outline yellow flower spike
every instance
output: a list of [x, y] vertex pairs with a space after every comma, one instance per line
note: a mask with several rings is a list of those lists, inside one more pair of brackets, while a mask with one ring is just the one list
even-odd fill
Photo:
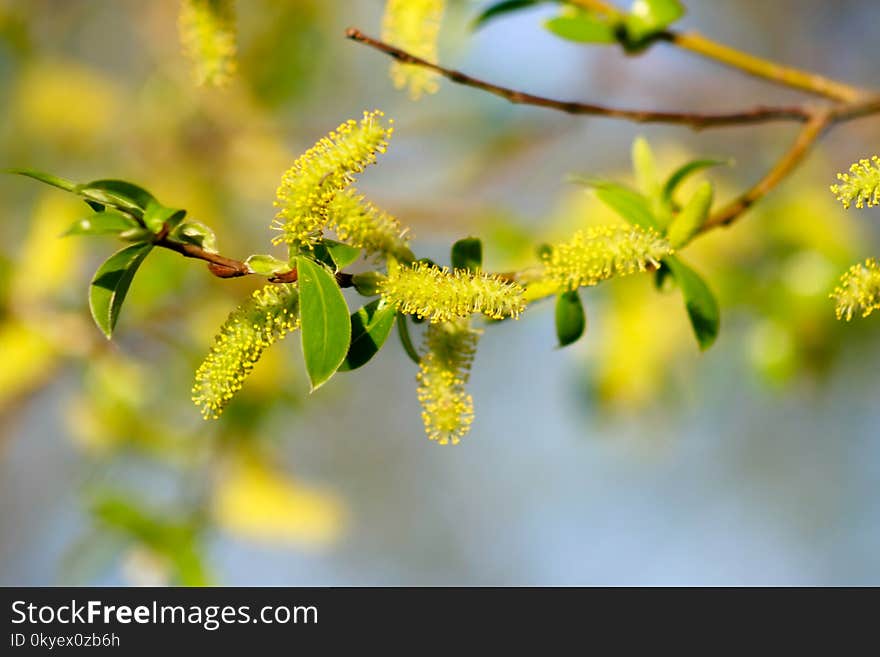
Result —
[[854, 202], [857, 208], [872, 207], [880, 204], [880, 157], [875, 155], [869, 160], [864, 158], [851, 166], [848, 173], [838, 173], [837, 177], [841, 184], [832, 185], [830, 190], [847, 210]]
[[871, 257], [862, 264], [853, 265], [841, 278], [839, 284], [830, 296], [836, 301], [836, 318], [848, 321], [856, 314], [860, 313], [862, 317], [867, 317], [875, 310], [880, 309], [880, 265]]
[[422, 407], [422, 417], [428, 438], [442, 445], [457, 444], [468, 432], [473, 419], [473, 400], [465, 389], [480, 332], [469, 327], [467, 319], [429, 325], [426, 334], [426, 352], [421, 359], [417, 377], [418, 385], [417, 394]]
[[385, 151], [394, 128], [382, 124], [383, 112], [365, 112], [361, 121], [349, 120], [318, 142], [298, 159], [282, 178], [275, 205], [280, 208], [272, 227], [283, 233], [272, 241], [276, 244], [283, 242], [297, 248], [312, 248], [330, 220], [330, 206], [338, 194], [354, 182], [355, 176], [376, 161], [377, 154]]
[[554, 282], [558, 290], [572, 290], [582, 286], [591, 286], [608, 279], [644, 271], [650, 266], [659, 266], [661, 259], [674, 251], [666, 240], [654, 231], [626, 225], [593, 227], [576, 233], [570, 241], [555, 246], [544, 258], [545, 270], [545, 279]]
[[193, 402], [200, 407], [205, 419], [218, 419], [227, 404], [240, 389], [265, 349], [299, 326], [298, 305], [298, 293], [295, 285], [268, 285], [254, 292], [251, 298], [232, 312], [222, 326], [208, 355], [196, 372], [192, 395]]
[[405, 262], [411, 262], [414, 258], [408, 246], [409, 239], [408, 230], [403, 229], [396, 218], [378, 208], [352, 188], [336, 196], [329, 208], [329, 227], [335, 230], [339, 239], [355, 247], [364, 249], [369, 255], [390, 256]]
[[457, 319], [467, 318], [474, 313], [481, 313], [493, 319], [517, 318], [525, 308], [523, 297], [524, 289], [519, 285], [495, 275], [443, 268], [422, 262], [409, 266], [401, 264], [389, 269], [388, 275], [380, 286], [380, 293], [387, 302], [403, 313], [429, 320], [433, 323], [447, 322]]
[[[383, 19], [383, 40], [432, 63], [438, 61], [437, 46], [440, 27], [445, 7], [445, 0], [388, 0]], [[425, 68], [394, 61], [390, 70], [392, 80], [396, 88], [400, 89], [408, 86], [410, 99], [417, 100], [425, 93], [435, 93], [438, 89], [438, 74]]]
[[236, 60], [236, 37], [234, 4], [232, 0], [182, 0], [178, 21], [178, 26], [181, 42], [184, 52], [193, 62], [196, 81], [200, 85], [223, 86], [229, 83], [237, 67]]

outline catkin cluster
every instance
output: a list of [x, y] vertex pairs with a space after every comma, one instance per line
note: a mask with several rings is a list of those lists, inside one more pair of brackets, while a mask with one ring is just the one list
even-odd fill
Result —
[[477, 312], [493, 319], [517, 318], [524, 309], [523, 288], [519, 285], [493, 274], [475, 273], [465, 270], [452, 270], [423, 262], [411, 265], [400, 265], [389, 268], [388, 276], [379, 284], [379, 291], [387, 303], [393, 305], [398, 311], [437, 323], [466, 318]]
[[251, 298], [231, 313], [221, 328], [208, 355], [196, 372], [192, 395], [193, 402], [200, 408], [205, 419], [217, 419], [233, 396], [239, 390], [266, 348], [299, 326], [298, 293], [295, 285], [269, 285], [254, 292]]
[[556, 245], [544, 257], [544, 278], [560, 291], [573, 290], [583, 286], [591, 286], [608, 279], [644, 271], [650, 266], [659, 266], [661, 259], [673, 252], [667, 240], [654, 231], [627, 225], [593, 227], [576, 233], [569, 241]]
[[232, 0], [182, 0], [178, 21], [178, 26], [181, 42], [184, 52], [193, 62], [196, 81], [201, 85], [222, 86], [228, 84], [236, 70], [236, 37], [234, 4]]
[[880, 204], [880, 157], [874, 155], [871, 160], [863, 159], [851, 166], [848, 173], [837, 173], [840, 184], [831, 185], [831, 191], [847, 210], [853, 203], [857, 208], [872, 207]]
[[[445, 0], [388, 0], [383, 20], [383, 40], [429, 62], [434, 63], [438, 60], [437, 47], [440, 26], [445, 7]], [[391, 65], [391, 75], [394, 85], [398, 88], [408, 87], [410, 96], [414, 101], [421, 97], [423, 93], [435, 93], [438, 88], [438, 73], [420, 66], [416, 66], [395, 61]]]
[[835, 311], [838, 319], [850, 320], [856, 314], [860, 314], [863, 318], [869, 315], [875, 310], [880, 309], [880, 266], [872, 257], [863, 264], [853, 265], [841, 278], [840, 283], [831, 295], [836, 303]]
[[417, 378], [418, 384], [417, 393], [422, 409], [422, 417], [428, 438], [442, 445], [458, 443], [467, 433], [473, 420], [473, 399], [465, 389], [480, 332], [469, 327], [468, 320], [431, 324], [427, 329], [425, 339], [425, 352], [421, 359]]
[[349, 120], [321, 140], [299, 158], [283, 176], [277, 192], [276, 207], [280, 208], [272, 227], [282, 233], [272, 241], [277, 244], [283, 242], [299, 249], [311, 249], [321, 237], [322, 232], [331, 219], [330, 206], [340, 193], [353, 183], [357, 174], [376, 161], [377, 154], [385, 151], [394, 128], [382, 122], [383, 113], [379, 111], [365, 112], [361, 121]]

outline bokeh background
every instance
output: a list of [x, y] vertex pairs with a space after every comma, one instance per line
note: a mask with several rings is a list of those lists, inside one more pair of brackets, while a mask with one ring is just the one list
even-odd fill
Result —
[[[461, 585], [603, 584], [880, 584], [880, 411], [876, 403], [880, 337], [878, 319], [839, 324], [827, 295], [846, 266], [877, 253], [877, 211], [845, 212], [827, 191], [835, 172], [880, 149], [880, 123], [868, 119], [836, 129], [792, 178], [734, 227], [709, 234], [686, 253], [717, 291], [723, 310], [722, 336], [707, 354], [698, 352], [678, 294], [657, 294], [648, 277], [634, 277], [585, 291], [589, 334], [573, 348], [556, 350], [551, 303], [534, 307], [522, 320], [486, 328], [470, 383], [478, 414], [471, 433], [458, 447], [440, 447], [424, 438], [414, 388], [415, 369], [393, 339], [375, 361], [309, 395], [296, 336], [273, 348], [220, 422], [206, 423], [188, 399], [193, 371], [227, 313], [257, 282], [214, 279], [198, 264], [167, 252], [153, 254], [135, 281], [112, 344], [90, 323], [85, 292], [94, 267], [117, 246], [110, 241], [57, 237], [86, 211], [79, 200], [20, 177], [0, 177], [0, 584]], [[534, 246], [610, 216], [587, 192], [565, 181], [573, 173], [629, 179], [629, 147], [635, 135], [646, 135], [668, 170], [693, 156], [733, 157], [735, 164], [709, 174], [725, 197], [754, 181], [793, 138], [792, 125], [734, 128], [695, 134], [681, 128], [637, 126], [525, 108], [444, 82], [439, 93], [414, 103], [389, 82], [387, 58], [342, 38], [350, 24], [378, 35], [383, 7], [379, 0], [243, 0], [238, 3], [240, 73], [229, 89], [196, 88], [176, 35], [177, 2], [128, 0], [0, 0], [0, 166], [40, 168], [75, 180], [115, 177], [133, 180], [217, 230], [221, 252], [237, 257], [268, 251], [275, 185], [296, 156], [337, 123], [377, 106], [396, 120], [393, 146], [359, 186], [413, 229], [417, 253], [445, 262], [450, 242], [471, 233], [487, 241], [487, 266], [500, 271], [534, 261]], [[441, 36], [441, 60], [473, 74], [535, 93], [649, 108], [720, 110], [802, 98], [666, 46], [629, 59], [616, 50], [562, 42], [541, 28], [552, 6], [523, 12], [473, 33], [468, 27], [482, 3], [452, 1]], [[878, 86], [875, 45], [880, 6], [871, 0], [690, 1], [683, 24], [745, 49], [868, 86]]]

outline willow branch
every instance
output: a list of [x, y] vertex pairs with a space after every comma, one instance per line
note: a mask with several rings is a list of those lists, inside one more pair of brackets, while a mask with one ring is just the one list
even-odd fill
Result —
[[[762, 79], [834, 100], [845, 102], [853, 102], [866, 95], [866, 91], [812, 72], [788, 66], [752, 55], [719, 43], [696, 32], [681, 33], [670, 29], [659, 34], [660, 39], [680, 48]], [[566, 0], [569, 4], [612, 17], [618, 17], [623, 14], [616, 6], [604, 0]]]
[[823, 111], [814, 115], [803, 127], [792, 145], [761, 180], [735, 200], [710, 217], [703, 226], [701, 232], [720, 226], [729, 225], [786, 178], [808, 154], [811, 147], [834, 122], [834, 114], [830, 111]]
[[788, 121], [807, 122], [810, 117], [809, 111], [802, 106], [756, 107], [742, 111], [725, 113], [702, 113], [636, 110], [610, 107], [596, 104], [552, 99], [497, 85], [425, 60], [394, 46], [366, 35], [357, 29], [351, 28], [346, 31], [347, 38], [380, 51], [402, 63], [421, 67], [435, 72], [455, 83], [478, 89], [500, 97], [512, 103], [542, 107], [577, 115], [587, 115], [626, 120], [639, 123], [661, 123], [682, 125], [697, 129], [737, 125], [745, 125], [775, 121]]

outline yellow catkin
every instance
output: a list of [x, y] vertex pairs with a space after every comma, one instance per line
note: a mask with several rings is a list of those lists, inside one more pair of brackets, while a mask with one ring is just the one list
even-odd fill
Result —
[[831, 296], [836, 302], [835, 312], [838, 319], [851, 320], [854, 315], [859, 314], [863, 317], [867, 317], [875, 310], [880, 309], [880, 265], [872, 258], [861, 264], [854, 265], [840, 278], [840, 283], [835, 289]]
[[880, 157], [875, 155], [869, 160], [864, 158], [851, 166], [848, 173], [838, 173], [837, 177], [840, 183], [831, 186], [831, 191], [847, 210], [853, 203], [857, 208], [872, 207], [880, 204]]
[[[438, 58], [438, 37], [445, 6], [444, 0], [388, 0], [383, 20], [383, 39], [388, 42], [414, 55], [435, 64]], [[435, 93], [438, 88], [438, 74], [425, 68], [395, 61], [391, 65], [391, 78], [396, 88], [408, 87], [410, 97], [416, 101], [425, 93]]]
[[232, 0], [182, 0], [180, 8], [178, 23], [180, 38], [184, 52], [194, 64], [194, 74], [198, 85], [224, 86], [229, 83], [236, 70], [236, 37], [234, 4]]
[[458, 443], [468, 432], [474, 416], [472, 398], [465, 389], [480, 332], [469, 327], [467, 319], [429, 325], [426, 333], [425, 342], [426, 350], [420, 361], [417, 395], [422, 407], [422, 416], [427, 436], [442, 445]]
[[357, 174], [376, 161], [377, 154], [385, 151], [394, 128], [382, 122], [383, 113], [379, 111], [365, 112], [361, 121], [349, 120], [321, 140], [299, 158], [283, 176], [277, 192], [276, 207], [280, 208], [272, 227], [282, 233], [272, 241], [277, 244], [284, 242], [296, 248], [312, 248], [330, 220], [330, 205], [339, 193], [353, 183]]
[[433, 323], [447, 322], [479, 313], [493, 319], [517, 318], [524, 309], [523, 288], [519, 285], [491, 274], [475, 273], [464, 270], [451, 270], [419, 261], [411, 266], [401, 265], [390, 268], [387, 278], [379, 284], [380, 293], [387, 302], [403, 313], [429, 320]]
[[295, 285], [269, 285], [254, 292], [251, 298], [231, 313], [221, 328], [208, 355], [196, 372], [192, 395], [193, 402], [200, 407], [205, 419], [217, 419], [227, 404], [240, 389], [265, 349], [299, 326], [298, 293]]
[[329, 213], [329, 227], [334, 230], [340, 240], [355, 247], [364, 249], [369, 255], [390, 256], [402, 262], [411, 262], [414, 258], [408, 246], [409, 239], [408, 230], [402, 228], [397, 219], [374, 205], [352, 188], [336, 196], [330, 206]]
[[560, 290], [572, 290], [582, 286], [590, 286], [611, 278], [645, 271], [649, 266], [658, 267], [661, 259], [672, 253], [672, 248], [666, 240], [654, 231], [626, 225], [593, 227], [576, 233], [569, 241], [556, 245], [544, 258], [544, 279], [550, 281]]

